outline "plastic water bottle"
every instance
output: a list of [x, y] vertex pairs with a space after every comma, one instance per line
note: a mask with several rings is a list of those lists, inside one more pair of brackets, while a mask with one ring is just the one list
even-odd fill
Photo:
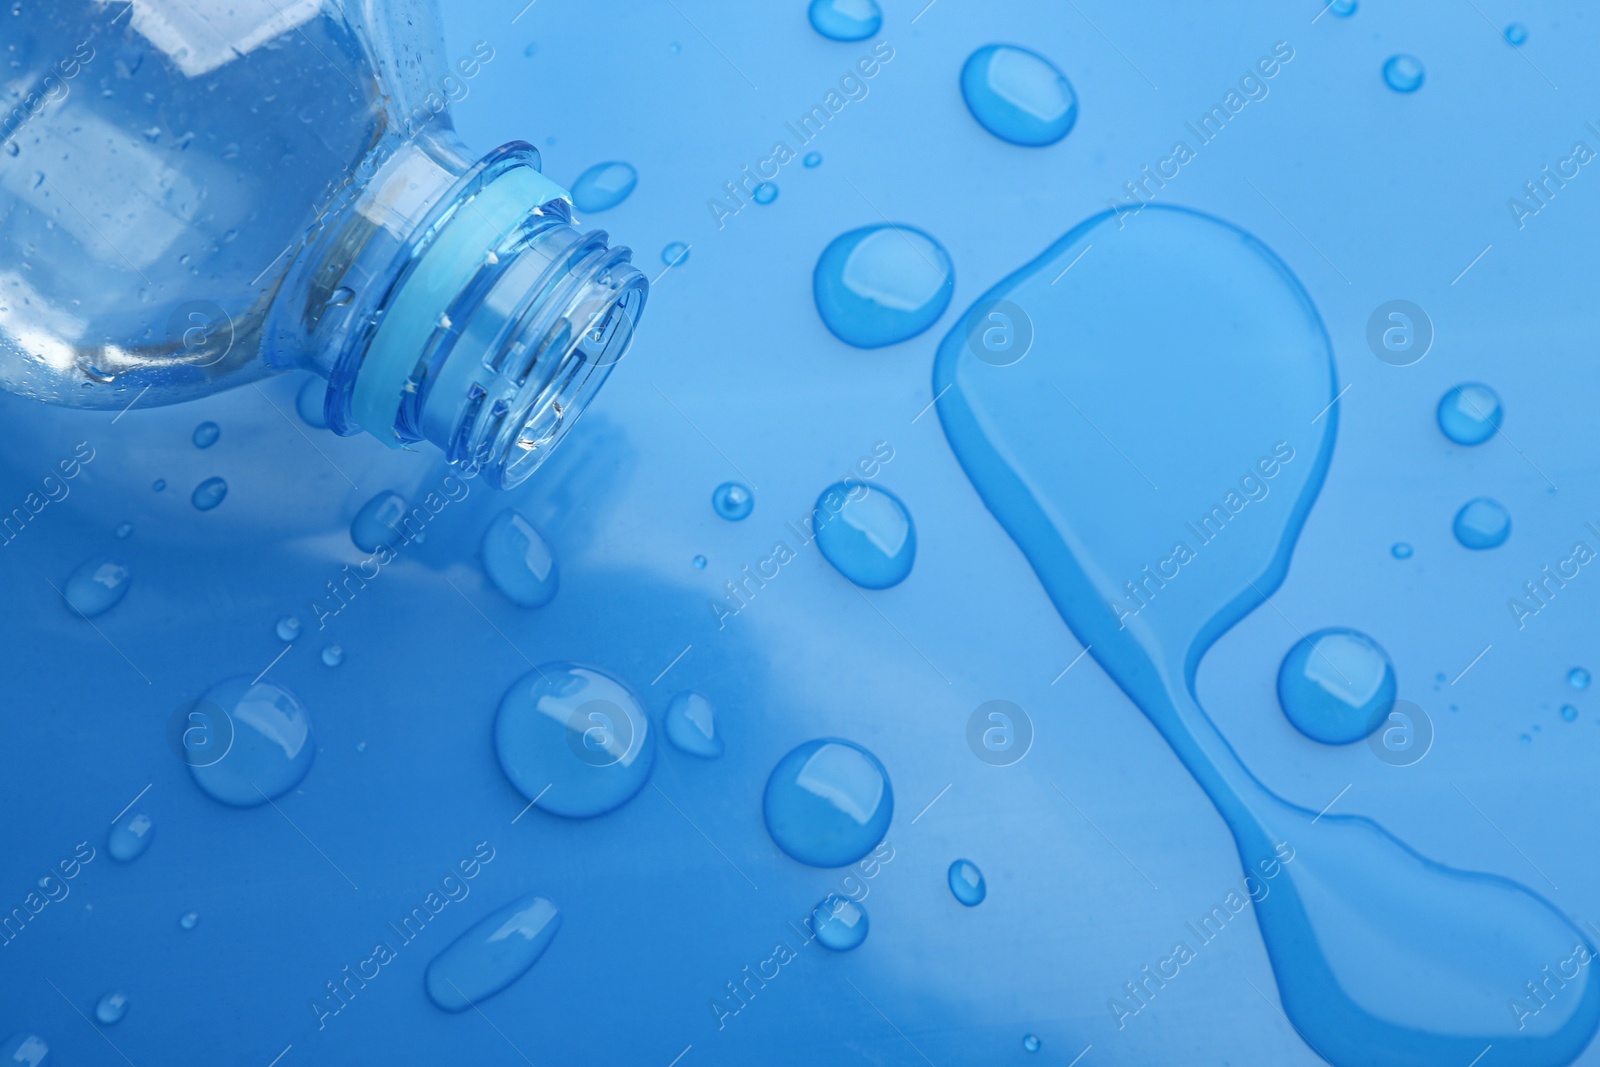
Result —
[[578, 232], [567, 193], [541, 174], [537, 149], [515, 141], [476, 161], [456, 139], [448, 110], [496, 55], [486, 42], [446, 59], [432, 0], [15, 0], [3, 16], [5, 79], [0, 85], [0, 385], [50, 403], [97, 409], [181, 402], [288, 370], [309, 369], [326, 378], [325, 420], [339, 434], [367, 431], [393, 447], [430, 440], [453, 462], [503, 487], [520, 482], [543, 460], [629, 346], [649, 283], [603, 232]]

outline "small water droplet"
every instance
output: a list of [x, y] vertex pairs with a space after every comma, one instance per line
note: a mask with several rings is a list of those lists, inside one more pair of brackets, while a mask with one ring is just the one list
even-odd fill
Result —
[[1464, 547], [1475, 550], [1485, 550], [1495, 548], [1505, 543], [1511, 531], [1511, 517], [1505, 507], [1493, 499], [1482, 497], [1470, 501], [1460, 509], [1453, 522], [1453, 531], [1457, 539]]
[[612, 161], [597, 164], [586, 169], [574, 182], [571, 189], [574, 206], [582, 212], [602, 212], [618, 206], [635, 190], [638, 178], [636, 169], [626, 162]]
[[522, 55], [526, 58], [532, 58], [538, 51], [539, 47], [537, 42], [530, 42], [524, 47]]
[[199, 918], [199, 912], [191, 910], [182, 915], [179, 921], [180, 927], [185, 930], [192, 930], [196, 925]]
[[1351, 16], [1357, 11], [1358, 5], [1357, 0], [1331, 0], [1327, 7], [1328, 12], [1338, 17], [1347, 18]]
[[825, 738], [804, 743], [783, 756], [771, 773], [764, 791], [763, 812], [768, 832], [776, 844], [792, 858], [814, 867], [842, 867], [858, 861], [882, 841], [893, 814], [893, 795], [886, 771], [876, 757], [859, 745], [846, 740]]
[[882, 15], [876, 0], [812, 0], [808, 12], [809, 22], [818, 33], [832, 40], [844, 42], [864, 40], [878, 33], [882, 23]]
[[813, 169], [821, 165], [823, 161], [823, 157], [821, 153], [813, 151], [807, 154], [803, 159], [803, 166], [809, 169]]
[[961, 88], [967, 107], [975, 119], [992, 134], [1012, 144], [1035, 147], [1057, 143], [1071, 131], [1077, 118], [1077, 99], [1071, 83], [1057, 67], [1041, 55], [1024, 48], [994, 44], [978, 49], [967, 59], [961, 74]]
[[205, 692], [195, 706], [196, 713], [206, 715], [207, 729], [225, 749], [220, 757], [211, 756], [209, 747], [203, 758], [212, 762], [190, 762], [189, 771], [199, 787], [216, 801], [235, 807], [254, 807], [275, 798], [298, 786], [309, 770], [316, 750], [308, 714], [299, 700], [281, 686], [240, 676], [224, 680]]
[[853, 950], [865, 941], [870, 924], [864, 909], [853, 901], [835, 894], [831, 894], [813, 909], [812, 924], [818, 943], [832, 951], [841, 952]]
[[7, 154], [13, 157], [19, 155], [20, 149], [14, 140], [7, 140], [4, 147]]
[[1591, 680], [1591, 675], [1587, 670], [1581, 667], [1574, 667], [1568, 673], [1567, 680], [1572, 689], [1583, 690], [1588, 688]]
[[156, 492], [161, 492], [165, 490], [167, 484], [164, 479], [157, 479], [152, 484], [152, 490]]
[[104, 555], [94, 557], [82, 564], [67, 578], [63, 592], [69, 606], [86, 618], [94, 618], [109, 610], [123, 599], [131, 582], [131, 571], [124, 565]]
[[1561, 716], [1565, 721], [1570, 722], [1575, 721], [1578, 716], [1578, 710], [1574, 705], [1563, 705], [1560, 711]]
[[347, 305], [355, 298], [355, 292], [351, 287], [341, 286], [331, 292], [324, 306], [329, 307], [342, 307]]
[[669, 46], [669, 53], [675, 55], [680, 54], [682, 49], [680, 43], [676, 42], [672, 42]]
[[702, 694], [687, 691], [676, 694], [668, 705], [664, 718], [665, 734], [675, 748], [687, 754], [705, 759], [716, 759], [724, 753], [723, 741], [716, 731], [714, 706]]
[[1492, 438], [1499, 429], [1503, 416], [1502, 400], [1493, 389], [1480, 383], [1465, 383], [1454, 387], [1444, 394], [1437, 407], [1437, 422], [1444, 435], [1455, 443], [1470, 446], [1482, 444]]
[[927, 233], [909, 226], [875, 225], [850, 231], [831, 241], [820, 257], [813, 273], [813, 298], [824, 324], [837, 338], [859, 348], [876, 348], [908, 340], [932, 326], [947, 309], [954, 290], [953, 266], [945, 249]]
[[220, 428], [216, 422], [206, 421], [198, 425], [193, 432], [192, 441], [197, 448], [204, 449], [208, 448], [218, 440], [220, 435]]
[[901, 583], [912, 571], [916, 550], [916, 531], [909, 512], [899, 498], [886, 489], [860, 484], [835, 483], [824, 490], [816, 502], [813, 518], [816, 541], [824, 557], [845, 577], [861, 588], [884, 589]]
[[749, 488], [739, 482], [724, 482], [713, 491], [712, 500], [714, 511], [721, 517], [729, 521], [741, 521], [752, 513], [754, 506], [753, 494]]
[[1525, 43], [1528, 38], [1528, 28], [1522, 23], [1511, 23], [1506, 28], [1504, 32], [1505, 41], [1514, 46], [1519, 46]]
[[107, 840], [107, 850], [113, 859], [123, 863], [131, 862], [145, 852], [153, 839], [153, 822], [147, 814], [131, 810], [122, 814], [111, 826]]
[[959, 902], [968, 907], [974, 907], [983, 902], [986, 897], [987, 889], [986, 882], [979, 868], [968, 860], [958, 859], [950, 865], [947, 876], [948, 884], [952, 893]]
[[1392, 57], [1385, 62], [1382, 71], [1384, 80], [1389, 87], [1398, 93], [1412, 93], [1421, 87], [1425, 79], [1425, 71], [1420, 61], [1411, 56], [1400, 54]]
[[484, 569], [496, 587], [512, 602], [524, 608], [537, 608], [548, 604], [556, 595], [559, 585], [559, 569], [551, 548], [536, 528], [522, 515], [513, 509], [507, 509], [495, 517], [486, 530], [481, 543], [481, 556]]
[[130, 536], [133, 531], [133, 525], [128, 522], [123, 522], [116, 528], [115, 535], [120, 539], [125, 539]]
[[344, 656], [343, 648], [337, 644], [331, 644], [324, 647], [321, 652], [320, 657], [324, 665], [331, 668], [338, 667], [342, 663]]
[[368, 553], [375, 553], [382, 547], [402, 540], [396, 526], [406, 514], [408, 505], [404, 498], [392, 491], [384, 491], [375, 495], [358, 511], [351, 524], [350, 535], [354, 545]]
[[707, 565], [707, 558], [703, 555], [696, 555], [692, 560], [692, 565], [697, 569], [704, 569]]
[[103, 995], [96, 1007], [95, 1014], [98, 1021], [104, 1025], [113, 1025], [120, 1021], [126, 1013], [127, 1001], [126, 994], [120, 991], [111, 991]]
[[196, 509], [203, 511], [214, 510], [226, 497], [228, 490], [228, 484], [220, 477], [213, 477], [207, 479], [198, 485], [191, 495], [191, 502]]
[[1368, 635], [1352, 629], [1332, 628], [1314, 632], [1294, 645], [1281, 663], [1277, 683], [1279, 703], [1291, 723], [1305, 736], [1328, 745], [1348, 744], [1364, 738], [1382, 722], [1394, 704], [1396, 692], [1395, 672], [1385, 650]]
[[297, 393], [296, 400], [296, 410], [302, 420], [313, 427], [326, 429], [328, 425], [325, 415], [324, 407], [327, 391], [326, 382], [319, 377], [313, 376], [306, 381]]
[[1024, 1036], [1022, 1043], [1025, 1050], [1031, 1053], [1039, 1051], [1042, 1046], [1041, 1040], [1035, 1035], [1030, 1033]]
[[277, 621], [275, 630], [279, 639], [286, 642], [294, 642], [301, 633], [301, 623], [297, 616], [283, 616]]
[[678, 266], [687, 261], [689, 257], [689, 245], [676, 241], [668, 244], [663, 250], [661, 257], [663, 262], [669, 266]]
[[548, 899], [530, 893], [490, 913], [441, 951], [429, 964], [424, 981], [429, 998], [440, 1008], [450, 1012], [462, 1012], [510, 986], [533, 966], [555, 937], [563, 921], [559, 909]]
[[753, 194], [753, 198], [757, 204], [764, 205], [770, 204], [776, 200], [779, 194], [779, 189], [777, 185], [771, 182], [762, 182], [755, 187]]
[[1405, 542], [1397, 542], [1391, 548], [1391, 553], [1394, 558], [1398, 560], [1405, 560], [1411, 558], [1414, 553], [1413, 546]]
[[1531, 744], [1532, 738], [1529, 733], [1521, 733], [1518, 739], [1524, 744]]

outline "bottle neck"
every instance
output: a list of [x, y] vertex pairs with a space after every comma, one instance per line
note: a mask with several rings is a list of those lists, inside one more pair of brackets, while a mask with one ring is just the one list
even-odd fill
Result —
[[394, 448], [425, 440], [442, 448], [448, 461], [505, 488], [524, 480], [547, 457], [627, 350], [649, 286], [625, 247], [610, 248], [605, 232], [576, 230], [566, 192], [542, 176], [535, 148], [517, 141], [472, 164], [449, 134], [428, 136], [374, 152], [338, 194], [289, 272], [273, 311], [282, 321], [272, 332], [284, 349], [304, 353], [309, 365], [329, 380], [324, 412], [330, 427], [343, 435], [365, 430]]

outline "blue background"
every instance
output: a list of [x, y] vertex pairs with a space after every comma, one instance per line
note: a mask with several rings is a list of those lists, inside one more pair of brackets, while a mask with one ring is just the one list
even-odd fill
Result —
[[[1319, 16], [1316, 1], [1202, 6], [890, 0], [880, 34], [896, 55], [815, 141], [820, 168], [784, 167], [778, 199], [716, 225], [706, 203], [824, 96], [874, 42], [829, 42], [808, 27], [803, 5], [538, 2], [449, 5], [447, 57], [487, 40], [497, 51], [455, 111], [461, 136], [479, 151], [520, 136], [538, 143], [557, 182], [609, 158], [638, 167], [639, 189], [600, 224], [655, 276], [668, 241], [690, 243], [690, 260], [658, 279], [637, 345], [551, 464], [508, 495], [478, 485], [321, 633], [306, 606], [358, 551], [347, 532], [358, 507], [384, 488], [420, 497], [446, 473], [437, 458], [309, 429], [293, 413], [298, 377], [172, 409], [86, 415], [0, 397], [0, 505], [9, 510], [82, 440], [97, 458], [0, 556], [7, 673], [0, 905], [9, 910], [80, 840], [99, 854], [0, 957], [0, 1033], [39, 1032], [61, 1063], [262, 1063], [401, 1063], [927, 1063], [1106, 1063], [1318, 1063], [1271, 1004], [1273, 976], [1252, 922], [1234, 924], [1120, 1032], [1105, 1004], [1238, 882], [1237, 860], [1223, 823], [1144, 718], [1096, 667], [1065, 628], [1018, 551], [976, 498], [927, 406], [933, 348], [969, 302], [1121, 191], [1281, 40], [1296, 56], [1161, 195], [1249, 230], [1293, 267], [1332, 336], [1344, 395], [1333, 465], [1279, 594], [1219, 641], [1199, 672], [1200, 699], [1268, 787], [1304, 806], [1368, 814], [1439, 862], [1521, 880], [1579, 920], [1600, 918], [1599, 863], [1582, 830], [1600, 806], [1583, 787], [1600, 743], [1600, 709], [1564, 681], [1574, 664], [1593, 668], [1598, 579], [1585, 571], [1520, 632], [1505, 603], [1598, 520], [1591, 244], [1600, 204], [1588, 167], [1520, 230], [1506, 201], [1600, 122], [1592, 17], [1504, 3], [1363, 4], [1353, 17]], [[716, 704], [729, 753], [710, 763], [661, 747], [650, 785], [617, 812], [580, 822], [529, 811], [496, 763], [490, 729], [501, 694], [535, 662], [589, 661], [627, 681], [657, 715], [676, 691], [696, 688]], [[761, 825], [761, 787], [783, 752], [825, 734], [855, 739], [884, 761], [895, 789], [894, 858], [870, 881], [868, 942], [844, 956], [809, 947], [721, 1030], [709, 1005], [841, 879], [781, 855]], [[199, 792], [163, 736], [172, 710], [228, 675], [256, 676], [281, 650], [274, 621], [297, 612], [308, 629], [268, 674], [309, 706], [319, 750], [307, 779], [274, 809], [228, 810]], [[1284, 720], [1272, 688], [1280, 659], [1301, 632], [1348, 625], [1377, 637], [1395, 661], [1401, 695], [1433, 716], [1435, 748], [1408, 769], [1306, 740]], [[927, 334], [880, 351], [854, 351], [827, 334], [811, 303], [811, 266], [833, 236], [889, 217], [937, 236], [956, 264], [953, 309]], [[918, 523], [919, 559], [905, 584], [861, 595], [809, 548], [720, 632], [707, 604], [879, 440], [896, 450], [877, 481], [904, 500]], [[556, 900], [565, 926], [535, 969], [476, 1013], [445, 1015], [423, 993], [426, 962], [475, 919], [526, 891]], [[999, 40], [1050, 56], [1080, 95], [1077, 128], [1044, 150], [1003, 144], [972, 121], [957, 87], [966, 55]], [[320, 1031], [307, 1004], [484, 840], [496, 857], [416, 942]], [[484, 527], [506, 505], [526, 513], [560, 556], [562, 592], [543, 610], [518, 610], [489, 584], [473, 555]], [[1432, 420], [1439, 395], [1466, 380], [1486, 380], [1505, 398], [1505, 436], [1473, 450], [1450, 444]], [[1378, 361], [1364, 341], [1371, 310], [1394, 297], [1423, 305], [1438, 332], [1428, 358], [1403, 369]], [[993, 698], [1020, 704], [1038, 732], [1028, 757], [1006, 769], [979, 762], [964, 741], [972, 709]], [[96, 552], [111, 552], [134, 572], [129, 596], [91, 629], [50, 588]], [[1469, 553], [1449, 533], [1455, 510], [1480, 494], [1506, 503], [1515, 527], [1502, 549]], [[107, 822], [145, 787], [155, 843], [128, 866], [105, 854]], [[733, 477], [755, 487], [755, 514], [730, 524], [711, 511], [712, 488]], [[956, 857], [983, 868], [990, 898], [964, 909], [944, 885]], [[1428, 82], [1411, 96], [1387, 89], [1379, 68], [1396, 51], [1420, 57]], [[111, 988], [128, 992], [128, 1017], [99, 1037], [80, 1016]], [[217, 510], [197, 512], [188, 493], [213, 474], [231, 486]], [[204, 418], [223, 427], [209, 451], [189, 443]], [[1531, 31], [1521, 50], [1500, 37], [1514, 19]], [[336, 641], [345, 662], [325, 668], [317, 651]]]

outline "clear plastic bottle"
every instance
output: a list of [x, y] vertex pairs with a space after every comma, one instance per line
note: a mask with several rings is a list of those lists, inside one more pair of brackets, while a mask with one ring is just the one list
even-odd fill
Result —
[[476, 161], [457, 141], [447, 108], [495, 56], [483, 42], [446, 63], [432, 0], [9, 0], [0, 10], [0, 386], [46, 402], [94, 409], [181, 402], [291, 369], [310, 369], [327, 379], [326, 422], [341, 435], [366, 430], [395, 448], [424, 439], [501, 487], [516, 484], [543, 460], [630, 344], [649, 284], [602, 232], [579, 233], [565, 192], [542, 176], [535, 148], [515, 141]]

